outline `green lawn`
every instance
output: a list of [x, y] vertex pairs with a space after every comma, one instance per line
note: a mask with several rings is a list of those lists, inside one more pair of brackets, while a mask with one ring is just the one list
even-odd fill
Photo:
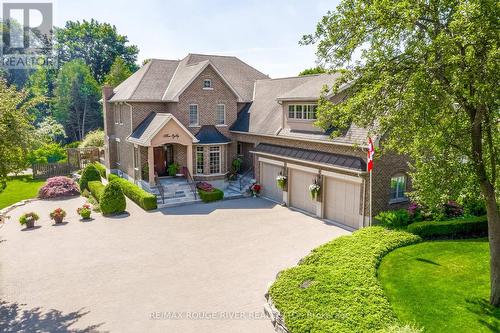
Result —
[[379, 268], [379, 278], [396, 314], [401, 321], [407, 323], [415, 323], [419, 326], [425, 328], [425, 332], [500, 332], [500, 309], [493, 310], [488, 304], [489, 286], [489, 247], [486, 238], [477, 240], [445, 241], [425, 242], [398, 249], [388, 254], [383, 260]]
[[36, 197], [38, 193], [39, 188], [44, 184], [45, 180], [33, 180], [31, 176], [18, 176], [14, 177], [9, 177], [9, 180], [7, 182], [7, 186], [0, 194], [0, 210], [15, 203], [21, 200]]

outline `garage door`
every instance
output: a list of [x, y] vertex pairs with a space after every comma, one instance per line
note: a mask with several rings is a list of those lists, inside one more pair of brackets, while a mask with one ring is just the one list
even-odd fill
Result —
[[311, 185], [313, 181], [317, 174], [295, 169], [290, 169], [290, 174], [289, 178], [290, 186], [290, 206], [316, 215], [316, 201], [312, 200], [309, 190], [309, 186]]
[[283, 197], [283, 193], [281, 189], [277, 185], [276, 177], [282, 172], [283, 168], [280, 166], [262, 162], [261, 165], [261, 176], [262, 192], [262, 196], [277, 202], [282, 202]]
[[350, 227], [358, 229], [361, 216], [359, 213], [360, 203], [360, 190], [361, 184], [356, 182], [330, 177], [326, 177], [326, 185], [324, 201], [325, 218], [336, 222], [344, 224]]

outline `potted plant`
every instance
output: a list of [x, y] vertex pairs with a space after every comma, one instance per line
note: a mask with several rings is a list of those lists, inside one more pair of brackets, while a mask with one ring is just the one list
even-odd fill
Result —
[[253, 197], [255, 197], [260, 193], [262, 186], [260, 184], [256, 183], [255, 183], [250, 186], [250, 190], [252, 191]]
[[56, 224], [60, 224], [62, 223], [65, 216], [66, 216], [66, 212], [61, 208], [56, 208], [55, 210], [50, 213], [50, 218], [55, 221]]
[[35, 221], [39, 220], [39, 216], [34, 212], [30, 212], [28, 213], [24, 213], [19, 219], [20, 224], [25, 226], [26, 228], [31, 229], [29, 228], [34, 228]]
[[179, 164], [175, 163], [170, 163], [172, 164], [168, 165], [167, 172], [169, 176], [176, 176], [179, 170]]
[[287, 182], [287, 177], [285, 176], [280, 173], [277, 177], [276, 179], [278, 187], [282, 189], [283, 190], [285, 190]]
[[81, 217], [84, 220], [90, 219], [91, 213], [91, 205], [86, 203], [81, 207], [77, 209], [77, 212]]
[[239, 172], [242, 164], [242, 160], [241, 156], [238, 156], [233, 159], [232, 164], [233, 170], [237, 171], [236, 172], [236, 173]]
[[317, 199], [321, 189], [321, 186], [316, 182], [309, 186], [309, 189], [312, 199], [315, 200]]

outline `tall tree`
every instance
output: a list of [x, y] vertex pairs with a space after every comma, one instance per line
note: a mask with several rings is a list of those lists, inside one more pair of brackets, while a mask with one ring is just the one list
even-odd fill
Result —
[[93, 19], [90, 21], [68, 21], [64, 28], [59, 28], [55, 30], [56, 42], [55, 48], [57, 53], [58, 61], [60, 65], [75, 59], [82, 59], [90, 67], [92, 75], [99, 83], [103, 82], [105, 75], [109, 72], [114, 61], [118, 57], [122, 58], [131, 71], [135, 71], [137, 67], [136, 63], [138, 51], [137, 46], [128, 44], [128, 37], [118, 34], [116, 27], [106, 23], [100, 23]]
[[[471, 181], [479, 188], [486, 202], [491, 260], [491, 288], [490, 301], [495, 307], [500, 305], [500, 219], [498, 203], [499, 189], [498, 174], [499, 164], [499, 112], [500, 92], [498, 81], [500, 74], [499, 28], [500, 4], [497, 0], [468, 1], [448, 0], [425, 1], [421, 0], [379, 1], [343, 0], [335, 11], [329, 12], [319, 23], [315, 34], [303, 37], [304, 44], [318, 43], [317, 55], [324, 62], [335, 68], [343, 68], [354, 60], [359, 60], [347, 68], [343, 79], [353, 83], [345, 90], [351, 97], [335, 106], [324, 99], [320, 102], [318, 123], [325, 127], [344, 127], [351, 122], [368, 127], [377, 125], [379, 131], [387, 136], [387, 147], [410, 155], [415, 161], [415, 174], [436, 184], [443, 183], [437, 177], [450, 177], [450, 183], [460, 184], [459, 176], [469, 175]], [[420, 186], [417, 191], [440, 191], [440, 188]], [[353, 53], [362, 50], [360, 59], [353, 59]], [[464, 168], [472, 172], [454, 172], [458, 168]]]
[[64, 125], [66, 133], [71, 140], [76, 141], [80, 141], [88, 131], [101, 127], [103, 122], [102, 117], [102, 108], [99, 102], [100, 96], [100, 91], [98, 83], [93, 77], [88, 66], [81, 60], [74, 60], [65, 64], [60, 70], [56, 81], [55, 98], [54, 115], [57, 120]]
[[44, 120], [44, 118], [50, 115], [52, 107], [54, 95], [54, 84], [56, 77], [56, 73], [53, 68], [43, 67], [38, 67], [29, 77], [25, 89], [30, 96], [37, 97], [43, 97], [38, 100], [42, 101], [30, 111], [35, 117], [35, 122], [38, 123]]
[[113, 87], [115, 87], [128, 78], [132, 73], [129, 67], [122, 58], [118, 57], [115, 60], [109, 72], [105, 77], [104, 83]]
[[31, 143], [34, 129], [31, 123], [31, 118], [28, 111], [37, 101], [28, 99], [24, 92], [19, 92], [12, 86], [8, 87], [5, 80], [0, 80], [0, 177], [0, 189], [4, 188], [7, 175], [12, 172], [22, 171], [26, 165], [26, 160]]

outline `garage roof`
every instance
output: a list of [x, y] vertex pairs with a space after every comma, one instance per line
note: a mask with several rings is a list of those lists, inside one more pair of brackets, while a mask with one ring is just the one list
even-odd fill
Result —
[[354, 171], [366, 171], [366, 164], [364, 160], [358, 157], [345, 155], [322, 152], [298, 148], [267, 144], [261, 143], [254, 149], [258, 153], [262, 153], [274, 155], [286, 158], [291, 158], [303, 161], [331, 165], [337, 167], [341, 167], [346, 169], [350, 169]]

